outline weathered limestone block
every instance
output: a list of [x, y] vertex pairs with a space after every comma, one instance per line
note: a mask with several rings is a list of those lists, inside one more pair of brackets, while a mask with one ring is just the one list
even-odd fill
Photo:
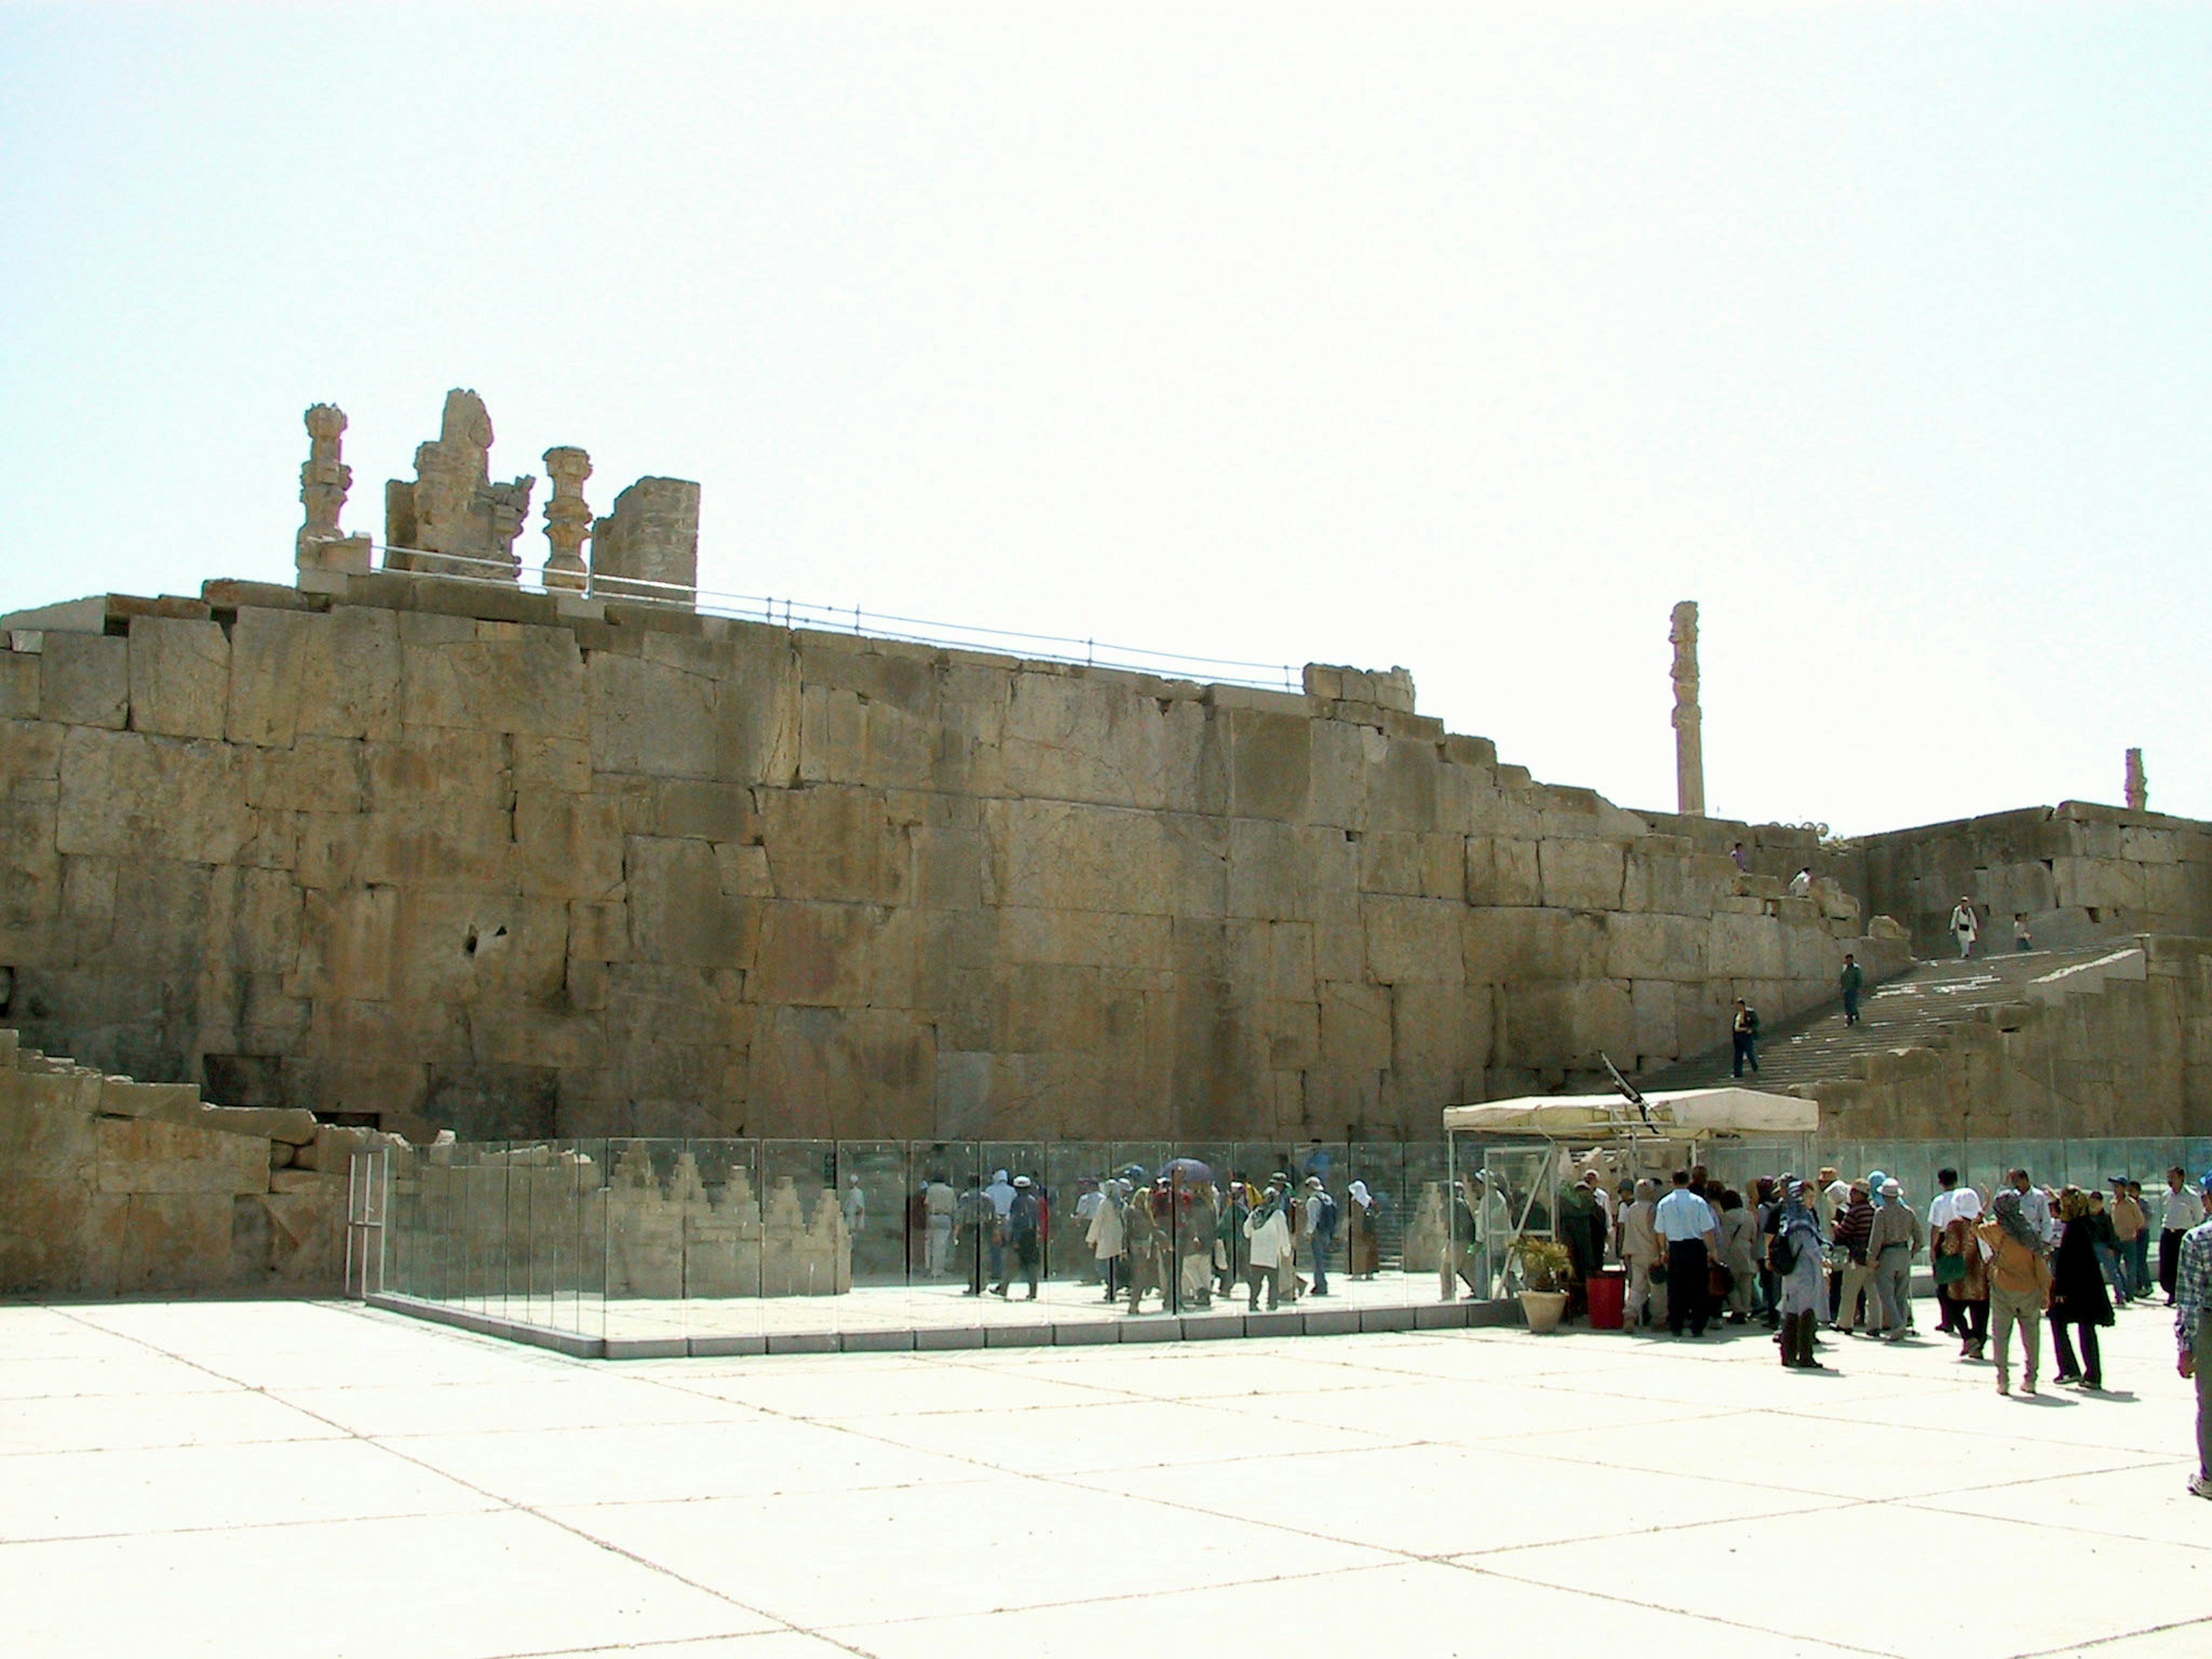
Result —
[[1467, 982], [1498, 984], [1530, 980], [1591, 980], [1604, 975], [1607, 945], [1605, 918], [1593, 914], [1542, 908], [1468, 909], [1462, 921], [1463, 961]]
[[1012, 675], [1002, 715], [999, 747], [1006, 792], [1019, 796], [1151, 809], [1189, 809], [1199, 805], [1188, 786], [1198, 770], [1198, 750], [1208, 731], [1206, 711], [1185, 702], [1159, 702], [1133, 697], [1119, 676], [1034, 671]]
[[212, 622], [142, 616], [131, 619], [129, 642], [131, 726], [137, 731], [176, 737], [221, 738], [225, 732], [229, 673], [229, 644], [222, 629]]
[[933, 1029], [901, 1011], [884, 1008], [781, 1006], [768, 1013], [755, 1034], [750, 1051], [751, 1086], [760, 1099], [776, 1102], [792, 1115], [792, 1133], [810, 1136], [844, 1135], [851, 1126], [867, 1124], [869, 1133], [919, 1138], [933, 1133], [937, 1073]]
[[757, 902], [758, 939], [747, 993], [757, 1002], [807, 1007], [911, 1006], [915, 974], [915, 913], [871, 905], [778, 900]]
[[1464, 981], [1462, 920], [1469, 914], [1463, 907], [1445, 902], [1372, 896], [1361, 902], [1366, 936], [1368, 978], [1378, 984], [1420, 983], [1457, 986]]
[[761, 904], [724, 891], [719, 864], [710, 846], [700, 841], [634, 836], [624, 842], [624, 872], [632, 951], [638, 961], [705, 967], [750, 967], [760, 925]]
[[612, 514], [593, 521], [590, 566], [591, 592], [596, 595], [690, 607], [696, 603], [700, 487], [696, 482], [650, 477], [639, 479], [617, 496]]
[[1324, 981], [1320, 987], [1321, 1033], [1324, 1068], [1343, 1071], [1378, 1071], [1390, 1064], [1392, 1026], [1391, 993], [1386, 987], [1353, 982]]
[[1310, 782], [1312, 722], [1304, 717], [1237, 708], [1225, 713], [1231, 753], [1231, 810], [1242, 817], [1298, 820], [1306, 813]]
[[97, 634], [47, 632], [42, 650], [40, 718], [67, 725], [121, 730], [127, 723], [130, 690], [129, 646], [127, 641]]
[[38, 653], [9, 648], [7, 635], [0, 633], [0, 720], [11, 720], [39, 718], [41, 704], [40, 674], [41, 658]]
[[1645, 915], [1616, 911], [1604, 917], [1607, 943], [1607, 971], [1609, 977], [1626, 980], [1699, 981], [1705, 978], [1711, 927], [1705, 919], [1662, 914]]
[[513, 822], [517, 878], [524, 894], [589, 901], [605, 901], [621, 889], [624, 879], [624, 844], [618, 803], [601, 797], [526, 787], [517, 789]]
[[[217, 1133], [160, 1118], [130, 1118], [103, 1115], [97, 1124], [96, 1185], [100, 1193], [117, 1195], [210, 1194], [225, 1197], [268, 1191], [268, 1145], [265, 1138]], [[228, 1205], [223, 1207], [227, 1258]]]
[[658, 664], [605, 652], [592, 652], [586, 660], [592, 765], [597, 771], [656, 776], [711, 778], [719, 775], [717, 736], [717, 684], [714, 680]]
[[1629, 987], [1615, 981], [1597, 981], [1570, 984], [1531, 982], [1502, 984], [1496, 992], [1497, 1051], [1540, 1066], [1591, 1067], [1600, 1050], [1616, 1055], [1634, 1053], [1636, 1020]]
[[1369, 816], [1373, 827], [1428, 833], [1439, 828], [1437, 778], [1441, 764], [1432, 742], [1393, 740], [1388, 744], [1380, 768], [1372, 777]]
[[1546, 839], [1538, 844], [1539, 866], [1544, 904], [1554, 908], [1616, 911], [1621, 907], [1625, 850], [1616, 843], [1592, 839]]
[[1536, 906], [1544, 902], [1538, 843], [1530, 841], [1471, 835], [1465, 842], [1465, 875], [1467, 902], [1480, 907]]
[[580, 739], [588, 735], [589, 724], [582, 693], [583, 660], [574, 635], [567, 629], [478, 621], [466, 639], [417, 645], [404, 641], [402, 717], [406, 725]]
[[1716, 978], [1769, 980], [1783, 980], [1788, 973], [1781, 930], [1766, 916], [1720, 913], [1712, 915], [1707, 960], [1711, 974]]
[[222, 744], [149, 738], [141, 733], [76, 728], [64, 744], [55, 833], [58, 850], [134, 859], [171, 858], [211, 866], [228, 863], [252, 837], [255, 828], [240, 787], [235, 751]]
[[879, 793], [832, 786], [794, 791], [762, 791], [756, 796], [759, 839], [764, 847], [775, 892], [784, 897], [889, 903], [904, 902], [911, 894], [911, 859], [907, 835], [890, 821], [884, 797]]

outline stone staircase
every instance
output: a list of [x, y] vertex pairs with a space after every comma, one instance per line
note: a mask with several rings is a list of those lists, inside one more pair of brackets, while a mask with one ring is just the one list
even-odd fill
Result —
[[[1759, 1044], [1759, 1073], [1744, 1081], [1776, 1092], [1853, 1075], [1859, 1057], [1930, 1045], [1942, 1032], [2007, 1006], [2037, 1001], [2056, 1004], [2070, 993], [2093, 990], [2109, 979], [2143, 980], [2147, 958], [2140, 942], [2120, 939], [2066, 950], [1994, 953], [1966, 960], [1924, 961], [1863, 994], [1859, 1025], [1845, 1026], [1840, 999], [1794, 1018], [1765, 1024]], [[1646, 1091], [1708, 1087], [1732, 1083], [1731, 1050], [1725, 1045], [1634, 1080]]]

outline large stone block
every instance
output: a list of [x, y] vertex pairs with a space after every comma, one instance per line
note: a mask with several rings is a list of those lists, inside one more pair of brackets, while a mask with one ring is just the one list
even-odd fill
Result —
[[597, 771], [659, 776], [709, 778], [720, 775], [717, 737], [718, 688], [715, 680], [660, 664], [604, 652], [593, 652], [586, 659], [592, 765]]
[[620, 890], [624, 880], [624, 848], [619, 804], [602, 797], [541, 788], [520, 788], [517, 793], [513, 824], [518, 881], [525, 894], [603, 902]]
[[756, 1002], [811, 1006], [908, 1006], [912, 1000], [915, 948], [915, 913], [867, 905], [775, 901], [762, 902], [758, 945], [747, 994]]
[[1390, 1064], [1392, 1030], [1391, 994], [1387, 988], [1370, 984], [1325, 981], [1320, 986], [1321, 1036], [1323, 1068], [1337, 1071], [1379, 1071]]
[[131, 724], [134, 730], [173, 737], [220, 738], [225, 735], [230, 665], [228, 640], [214, 622], [142, 616], [131, 619], [129, 639]]
[[904, 902], [911, 891], [910, 858], [906, 832], [891, 822], [881, 793], [834, 785], [808, 789], [758, 791], [758, 827], [775, 893], [783, 897], [885, 903]]
[[153, 738], [140, 733], [73, 728], [64, 746], [56, 831], [57, 850], [133, 859], [167, 858], [209, 865], [228, 863], [252, 839], [256, 828], [240, 787], [237, 751], [224, 744]]
[[1465, 884], [1467, 902], [1480, 907], [1534, 907], [1544, 902], [1538, 844], [1533, 841], [1486, 836], [1471, 836], [1465, 841]]
[[1544, 908], [1468, 909], [1461, 920], [1465, 978], [1468, 983], [1504, 984], [1519, 980], [1593, 980], [1604, 974], [1607, 945], [1605, 919], [1596, 915]]
[[1625, 849], [1620, 843], [1590, 838], [1547, 838], [1538, 844], [1539, 869], [1544, 905], [1553, 908], [1579, 910], [1613, 911], [1620, 908], [1623, 888]]
[[110, 1194], [204, 1194], [224, 1197], [268, 1191], [269, 1163], [268, 1139], [192, 1127], [163, 1119], [103, 1116], [97, 1125], [96, 1184], [100, 1192]]
[[1592, 1069], [1601, 1051], [1618, 1058], [1635, 1052], [1636, 1019], [1629, 987], [1617, 981], [1601, 981], [1572, 984], [1530, 982], [1500, 985], [1496, 994], [1495, 1052], [1498, 1064], [1536, 1068]]
[[101, 635], [48, 632], [42, 652], [40, 717], [47, 720], [71, 726], [120, 729], [127, 724], [130, 691], [129, 647], [126, 641]]
[[1607, 943], [1607, 971], [1609, 977], [1634, 980], [1701, 981], [1706, 975], [1711, 924], [1702, 918], [1662, 914], [1613, 913], [1604, 917]]
[[1712, 915], [1707, 959], [1710, 974], [1714, 979], [1741, 980], [1779, 980], [1788, 976], [1782, 927], [1765, 915], [1720, 913]]
[[1304, 817], [1307, 806], [1310, 779], [1312, 723], [1306, 716], [1235, 708], [1218, 717], [1227, 720], [1231, 753], [1231, 810], [1239, 817], [1291, 820]]
[[255, 808], [273, 811], [349, 814], [362, 811], [366, 799], [362, 745], [356, 741], [307, 737], [298, 738], [290, 749], [249, 749], [243, 754], [241, 769], [246, 803]]
[[1378, 984], [1419, 983], [1456, 986], [1464, 981], [1462, 921], [1470, 912], [1450, 902], [1370, 896], [1361, 902], [1365, 927], [1368, 977]]
[[405, 725], [581, 739], [589, 733], [582, 657], [572, 632], [563, 628], [528, 627], [509, 623], [477, 622], [464, 639], [416, 644], [403, 633], [402, 719]]

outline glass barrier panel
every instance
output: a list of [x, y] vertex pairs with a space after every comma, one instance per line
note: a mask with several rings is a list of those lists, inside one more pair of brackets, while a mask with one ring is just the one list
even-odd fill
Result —
[[600, 1138], [576, 1141], [570, 1169], [574, 1195], [576, 1279], [571, 1327], [580, 1335], [603, 1338], [606, 1334], [607, 1194], [610, 1170], [610, 1142]]

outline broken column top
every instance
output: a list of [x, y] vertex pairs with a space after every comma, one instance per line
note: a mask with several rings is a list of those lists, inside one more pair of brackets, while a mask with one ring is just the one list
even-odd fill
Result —
[[439, 439], [420, 445], [416, 453], [416, 479], [387, 483], [386, 545], [399, 551], [389, 562], [392, 567], [439, 574], [514, 580], [520, 568], [512, 547], [526, 518], [535, 478], [527, 475], [497, 485], [489, 481], [488, 459], [494, 430], [483, 399], [472, 390], [455, 388], [446, 395]]
[[591, 585], [593, 594], [692, 606], [696, 605], [700, 485], [693, 481], [650, 477], [640, 479], [617, 495], [612, 513], [594, 521], [592, 538]]

